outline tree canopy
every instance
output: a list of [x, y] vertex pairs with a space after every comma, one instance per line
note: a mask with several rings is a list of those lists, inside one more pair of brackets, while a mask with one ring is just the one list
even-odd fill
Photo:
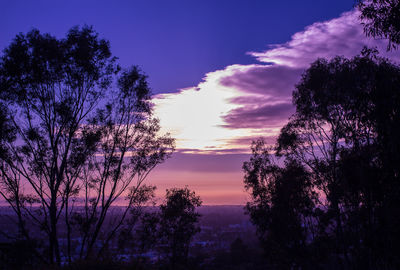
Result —
[[[89, 26], [71, 28], [62, 40], [34, 29], [26, 34], [19, 34], [4, 51], [0, 59], [0, 127], [0, 193], [16, 213], [20, 237], [30, 240], [35, 227], [47, 235], [48, 242], [36, 251], [48, 263], [61, 263], [61, 254], [65, 254], [69, 262], [74, 258], [71, 253], [72, 235], [79, 231], [81, 239], [79, 257], [85, 258], [102, 251], [122, 223], [129, 210], [146, 197], [138, 196], [149, 189], [142, 183], [151, 170], [170, 156], [174, 148], [174, 140], [167, 135], [161, 135], [158, 121], [152, 117], [151, 92], [143, 72], [136, 66], [123, 70], [117, 63], [117, 58], [112, 56], [109, 42], [103, 39]], [[105, 231], [103, 226], [110, 206], [121, 196], [126, 198], [126, 210], [121, 219], [108, 224], [109, 231]], [[61, 235], [57, 228], [59, 223], [65, 223], [67, 227], [66, 235]], [[60, 250], [59, 241], [61, 237], [67, 239], [67, 250]]]
[[[307, 233], [303, 236], [303, 250], [313, 250], [319, 257], [319, 265], [330, 264], [333, 257], [338, 268], [351, 267], [369, 269], [375, 269], [379, 264], [388, 267], [397, 268], [399, 264], [395, 250], [399, 248], [399, 210], [400, 202], [399, 161], [400, 91], [400, 67], [379, 56], [375, 50], [364, 49], [360, 55], [350, 59], [338, 57], [331, 60], [318, 59], [305, 71], [293, 94], [293, 102], [297, 110], [282, 129], [273, 150], [283, 161], [283, 167], [275, 165], [269, 154], [256, 145], [251, 160], [244, 165], [245, 175], [245, 184], [252, 196], [252, 201], [248, 207], [253, 221], [261, 233], [262, 238], [268, 241], [290, 234], [281, 232], [286, 229], [292, 233], [307, 229]], [[287, 256], [275, 256], [282, 263], [291, 258], [291, 266], [295, 267], [299, 264], [296, 260], [297, 253]], [[280, 238], [279, 246], [290, 247], [295, 239], [302, 239], [292, 236], [287, 238]], [[293, 216], [304, 221], [293, 228], [295, 221], [280, 221], [285, 217], [290, 218], [289, 213], [297, 213]], [[271, 227], [274, 222], [281, 224], [277, 232]], [[283, 185], [286, 174], [291, 185]], [[272, 215], [274, 208], [280, 208], [279, 214]]]

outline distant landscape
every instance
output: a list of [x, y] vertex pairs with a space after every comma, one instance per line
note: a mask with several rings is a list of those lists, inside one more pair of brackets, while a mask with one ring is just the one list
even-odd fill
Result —
[[[214, 265], [215, 269], [221, 268], [223, 264], [227, 269], [235, 264], [241, 264], [245, 265], [252, 261], [256, 260], [263, 261], [262, 249], [256, 234], [256, 228], [250, 221], [249, 216], [244, 213], [244, 206], [233, 206], [225, 205], [223, 206], [201, 206], [197, 210], [201, 216], [199, 219], [200, 232], [195, 235], [190, 245], [190, 256], [196, 267], [206, 264], [211, 266]], [[139, 251], [134, 245], [122, 248], [118, 246], [118, 241], [114, 241], [109, 250], [114, 254], [117, 254], [118, 261], [125, 263], [131, 262], [135, 258], [142, 257], [151, 265], [155, 263], [164, 256], [159, 247], [156, 246], [144, 252]], [[4, 249], [4, 243], [12, 243], [14, 238], [18, 233], [17, 227], [13, 226], [16, 218], [13, 210], [8, 207], [0, 207], [0, 243], [2, 243]], [[66, 246], [66, 230], [65, 225], [60, 224], [59, 228], [61, 248], [65, 250]], [[123, 207], [116, 207], [112, 208], [109, 218], [111, 221], [122, 213]], [[32, 233], [33, 238], [45, 240], [45, 236], [41, 235], [40, 230]], [[157, 211], [157, 207], [150, 206], [143, 209], [144, 212], [152, 212]], [[72, 237], [73, 241], [77, 242], [81, 241], [78, 235]], [[64, 256], [62, 264], [66, 264], [68, 259]], [[240, 258], [247, 254], [248, 258]]]

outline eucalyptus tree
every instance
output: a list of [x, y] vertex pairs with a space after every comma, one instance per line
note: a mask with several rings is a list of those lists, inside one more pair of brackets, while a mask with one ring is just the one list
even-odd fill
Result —
[[[399, 103], [400, 67], [379, 56], [375, 50], [364, 49], [362, 54], [351, 59], [337, 57], [331, 60], [320, 59], [314, 62], [303, 75], [293, 94], [293, 100], [297, 111], [282, 130], [278, 140], [277, 153], [300, 161], [311, 174], [313, 185], [321, 193], [319, 209], [324, 210], [325, 226], [320, 233], [331, 238], [334, 242], [335, 253], [345, 258], [344, 263], [359, 265], [365, 263], [362, 267], [373, 268], [378, 261], [393, 264], [396, 260], [392, 251], [398, 246], [399, 232], [395, 224], [399, 224], [398, 212], [399, 204], [398, 195], [400, 190], [398, 169], [399, 160], [399, 124], [400, 118]], [[328, 232], [335, 232], [330, 237]]]
[[[319, 258], [320, 266], [331, 264], [334, 257], [337, 268], [349, 267], [366, 269], [387, 268], [398, 268], [400, 262], [396, 252], [399, 248], [400, 230], [400, 196], [399, 166], [400, 162], [400, 67], [387, 59], [379, 57], [376, 50], [364, 49], [361, 54], [352, 58], [336, 57], [330, 60], [318, 59], [305, 71], [293, 94], [293, 100], [296, 110], [279, 134], [276, 146], [267, 150], [262, 140], [252, 144], [252, 157], [243, 165], [245, 186], [252, 198], [246, 207], [253, 222], [257, 226], [259, 237], [266, 245], [266, 250], [271, 260], [293, 268], [300, 262], [296, 254], [289, 251], [297, 245], [296, 251], [312, 249]], [[269, 249], [274, 246], [275, 255]]]
[[[0, 104], [1, 108], [0, 161], [0, 194], [15, 212], [20, 237], [27, 239], [36, 238], [32, 233], [35, 226], [43, 232], [49, 243], [37, 252], [49, 263], [61, 263], [61, 254], [66, 254], [70, 261], [75, 258], [71, 252], [71, 240], [74, 226], [78, 226], [81, 236], [80, 257], [87, 258], [101, 252], [111, 239], [131, 208], [147, 200], [153, 189], [142, 184], [151, 170], [170, 156], [174, 148], [174, 140], [167, 135], [161, 135], [158, 121], [152, 116], [151, 93], [144, 74], [136, 66], [123, 71], [117, 63], [117, 58], [111, 55], [109, 42], [100, 38], [92, 27], [71, 28], [65, 38], [61, 39], [33, 30], [26, 34], [18, 34], [4, 51], [0, 61]], [[110, 207], [122, 197], [126, 198], [124, 212], [105, 230], [104, 225]], [[65, 224], [68, 232], [61, 236], [58, 228], [60, 224]], [[66, 251], [59, 243], [59, 237], [67, 237]]]

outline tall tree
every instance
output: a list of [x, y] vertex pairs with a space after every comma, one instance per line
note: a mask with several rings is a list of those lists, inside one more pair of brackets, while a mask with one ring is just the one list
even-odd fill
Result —
[[[58, 225], [64, 221], [67, 227], [67, 251], [62, 251], [71, 259], [71, 226], [76, 215], [81, 216], [84, 237], [81, 246], [81, 257], [87, 257], [92, 255], [95, 244], [99, 239], [110, 206], [121, 196], [128, 197], [126, 211], [135, 205], [137, 195], [143, 191], [143, 181], [152, 169], [171, 155], [173, 148], [173, 141], [168, 135], [159, 137], [159, 123], [152, 118], [151, 94], [144, 74], [136, 67], [122, 71], [111, 54], [109, 42], [99, 38], [97, 33], [90, 27], [72, 28], [62, 40], [47, 34], [41, 34], [37, 29], [25, 34], [19, 34], [5, 50], [0, 60], [0, 92], [1, 106], [6, 107], [2, 112], [0, 124], [2, 125], [0, 155], [1, 195], [15, 211], [21, 236], [27, 239], [33, 238], [29, 228], [36, 224], [47, 236], [49, 245], [43, 250], [48, 250], [47, 262], [60, 264], [61, 260]], [[102, 242], [105, 246], [123, 220], [118, 220], [110, 232], [102, 237]]]
[[398, 196], [400, 187], [398, 178], [399, 146], [399, 96], [400, 68], [386, 59], [378, 57], [376, 51], [365, 49], [360, 56], [349, 59], [338, 57], [330, 61], [322, 59], [315, 61], [304, 74], [293, 95], [296, 112], [282, 130], [278, 140], [278, 153], [301, 161], [312, 175], [313, 183], [324, 195], [321, 199], [320, 209], [326, 211], [322, 217], [328, 219], [320, 233], [325, 235], [334, 232], [331, 236], [335, 243], [335, 254], [342, 254], [336, 258], [345, 258], [343, 263], [352, 264], [367, 263], [363, 267], [374, 268], [379, 261], [395, 266], [398, 262], [393, 252], [398, 244], [398, 211], [399, 205]]

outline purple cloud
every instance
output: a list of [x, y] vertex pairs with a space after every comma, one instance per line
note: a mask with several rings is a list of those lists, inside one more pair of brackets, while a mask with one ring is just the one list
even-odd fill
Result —
[[217, 155], [213, 154], [195, 154], [179, 153], [179, 152], [174, 154], [174, 158], [168, 160], [163, 164], [158, 167], [157, 170], [173, 170], [178, 171], [201, 172], [241, 172], [241, 167], [244, 161], [245, 161], [249, 158], [249, 154], [236, 154], [232, 153], [220, 154]]
[[[271, 100], [276, 99], [280, 100], [285, 99], [290, 96], [294, 88], [293, 82], [297, 81], [303, 70], [304, 69], [294, 68], [286, 66], [276, 65], [254, 65], [249, 68], [236, 71], [233, 75], [222, 78], [220, 82], [223, 85], [229, 87], [233, 87], [245, 93], [260, 94], [267, 97]], [[286, 75], [283, 79], [282, 74]]]
[[249, 136], [233, 139], [229, 141], [230, 143], [235, 144], [242, 145], [246, 145], [248, 149], [252, 142], [257, 140], [261, 138], [263, 138], [267, 145], [274, 145], [276, 142], [276, 136], [274, 135], [272, 136]]
[[271, 46], [269, 50], [262, 52], [250, 52], [249, 54], [256, 57], [260, 62], [269, 63], [273, 63], [290, 67], [299, 68], [306, 68], [312, 62], [319, 58], [331, 58], [337, 55], [348, 57], [352, 57], [359, 53], [364, 46], [373, 47], [377, 47], [381, 54], [397, 61], [400, 60], [399, 53], [393, 52], [386, 52], [387, 41], [380, 39], [374, 39], [366, 37], [359, 19], [359, 12], [355, 10], [343, 13], [340, 17], [324, 22], [317, 22], [305, 28], [305, 30], [294, 34], [289, 42]]
[[255, 52], [249, 53], [263, 63], [269, 63], [265, 65], [253, 65], [246, 69], [242, 69], [220, 80], [220, 84], [243, 91], [244, 95], [231, 100], [232, 103], [241, 105], [241, 107], [232, 110], [223, 117], [227, 128], [241, 128], [262, 129], [266, 127], [282, 126], [294, 111], [291, 101], [291, 94], [305, 69], [318, 58], [332, 58], [338, 55], [352, 57], [360, 53], [364, 46], [377, 47], [381, 54], [395, 61], [400, 60], [400, 55], [397, 51], [393, 52], [386, 52], [386, 40], [376, 40], [366, 37], [363, 32], [363, 28], [358, 19], [359, 11], [344, 12], [340, 17], [328, 21], [315, 23], [307, 27], [302, 31], [293, 35], [291, 40], [284, 44], [275, 45], [263, 52]]
[[224, 116], [224, 119], [227, 124], [225, 126], [229, 128], [253, 128], [262, 129], [268, 126], [281, 126], [290, 116], [294, 111], [292, 103], [279, 103], [277, 104], [267, 104], [259, 106], [255, 106], [248, 105], [231, 111], [228, 115]]
[[[235, 151], [241, 151], [249, 147], [250, 138], [264, 135], [272, 138], [278, 134], [281, 127], [287, 122], [290, 115], [295, 111], [291, 102], [292, 92], [301, 78], [301, 74], [318, 58], [325, 58], [330, 59], [338, 55], [350, 58], [360, 53], [364, 46], [377, 47], [381, 54], [395, 62], [400, 62], [400, 51], [386, 52], [387, 41], [368, 38], [364, 35], [363, 28], [358, 18], [360, 13], [354, 10], [344, 13], [338, 18], [323, 22], [317, 22], [294, 34], [290, 40], [283, 44], [273, 45], [263, 52], [250, 52], [249, 54], [257, 58], [261, 64], [243, 65], [237, 64], [206, 74], [204, 80], [195, 87], [171, 94], [158, 96], [158, 103], [161, 119], [173, 119], [179, 146], [179, 140], [184, 143], [181, 148], [190, 148], [195, 150], [198, 144], [198, 150], [220, 152], [224, 150]], [[197, 134], [201, 143], [190, 143]], [[200, 115], [202, 120], [195, 121]], [[181, 118], [186, 121], [178, 122]]]

